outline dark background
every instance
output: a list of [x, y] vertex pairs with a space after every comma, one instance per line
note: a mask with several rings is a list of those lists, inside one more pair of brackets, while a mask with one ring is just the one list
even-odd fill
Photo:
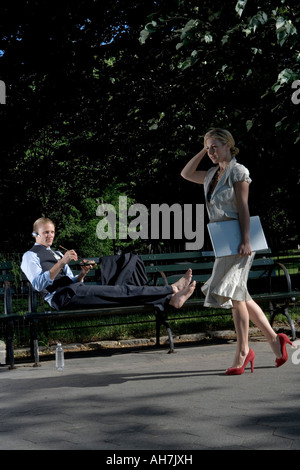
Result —
[[[115, 203], [119, 194], [126, 194], [131, 201], [145, 204], [204, 203], [203, 188], [183, 180], [179, 173], [188, 160], [203, 147], [203, 134], [211, 127], [224, 127], [231, 131], [240, 150], [238, 161], [249, 168], [252, 180], [249, 204], [252, 215], [260, 214], [272, 250], [296, 248], [299, 242], [299, 106], [292, 103], [292, 82], [299, 78], [299, 3], [290, 1], [182, 1], [93, 1], [4, 1], [0, 5], [0, 79], [6, 83], [6, 104], [0, 106], [1, 144], [0, 253], [23, 252], [32, 244], [31, 234], [33, 221], [43, 215], [53, 219], [57, 225], [58, 239], [64, 246], [78, 248], [88, 257], [114, 248], [100, 241], [95, 237], [97, 200]], [[144, 251], [147, 244], [136, 247]]]

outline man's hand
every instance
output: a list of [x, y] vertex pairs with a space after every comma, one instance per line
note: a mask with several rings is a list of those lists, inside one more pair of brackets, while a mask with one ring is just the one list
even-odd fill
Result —
[[62, 261], [64, 264], [64, 265], [68, 264], [71, 260], [78, 261], [78, 257], [76, 252], [73, 250], [67, 250], [62, 259]]
[[64, 255], [50, 270], [50, 279], [54, 280], [59, 273], [61, 269], [72, 260], [77, 261], [78, 259], [77, 253], [73, 250], [68, 250]]
[[82, 261], [84, 262], [80, 263], [81, 267], [81, 273], [78, 275], [77, 280], [79, 282], [83, 280], [85, 276], [96, 264], [94, 260], [84, 260]]

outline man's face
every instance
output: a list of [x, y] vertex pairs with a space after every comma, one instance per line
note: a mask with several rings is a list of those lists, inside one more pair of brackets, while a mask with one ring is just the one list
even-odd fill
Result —
[[37, 243], [47, 247], [51, 246], [53, 242], [55, 235], [55, 228], [53, 224], [51, 223], [47, 223], [39, 226], [38, 233], [40, 236], [35, 238]]

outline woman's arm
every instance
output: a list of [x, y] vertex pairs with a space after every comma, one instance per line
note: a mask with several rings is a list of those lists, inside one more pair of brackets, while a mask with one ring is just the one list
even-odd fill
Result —
[[190, 160], [183, 169], [181, 173], [181, 176], [185, 179], [199, 184], [203, 184], [207, 171], [197, 171], [197, 168], [200, 162], [206, 154], [207, 150], [204, 148]]
[[243, 256], [247, 256], [251, 255], [252, 251], [250, 243], [250, 217], [248, 204], [249, 188], [249, 184], [245, 181], [243, 181], [234, 183], [234, 187], [236, 196], [240, 227], [242, 235], [242, 240], [239, 249], [239, 254]]

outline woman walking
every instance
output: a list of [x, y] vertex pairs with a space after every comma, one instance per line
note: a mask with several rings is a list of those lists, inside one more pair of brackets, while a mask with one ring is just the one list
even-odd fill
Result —
[[[292, 344], [286, 335], [275, 333], [264, 313], [248, 293], [247, 286], [248, 275], [255, 255], [252, 251], [249, 238], [250, 226], [250, 217], [248, 204], [249, 186], [251, 182], [248, 169], [236, 161], [236, 155], [240, 152], [235, 146], [234, 138], [229, 131], [217, 128], [208, 131], [204, 137], [204, 148], [190, 160], [181, 172], [181, 176], [190, 181], [204, 185], [206, 205], [210, 222], [238, 219], [242, 236], [238, 254], [215, 259], [212, 275], [202, 288], [205, 295], [205, 307], [231, 308], [237, 337], [237, 347], [232, 366], [226, 371], [226, 375], [239, 375], [244, 372], [246, 365], [250, 362], [252, 372], [255, 354], [248, 344], [249, 319], [260, 329], [268, 341], [276, 357], [276, 367], [283, 365], [287, 360], [286, 343]], [[198, 170], [198, 166], [207, 154], [214, 166], [207, 171]]]

